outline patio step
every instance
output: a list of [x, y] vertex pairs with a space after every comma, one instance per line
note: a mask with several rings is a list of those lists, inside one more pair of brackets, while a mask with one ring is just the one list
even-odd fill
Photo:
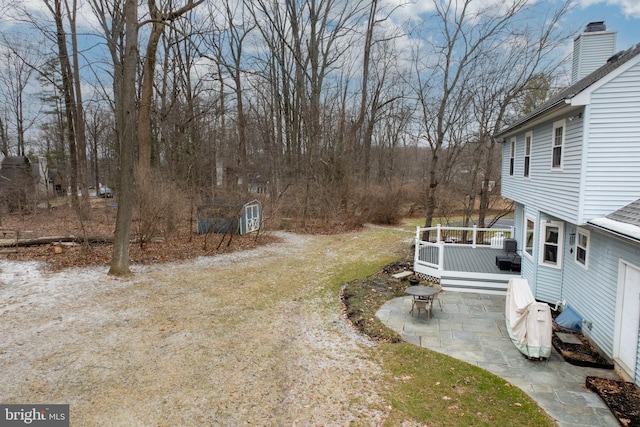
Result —
[[396, 273], [391, 276], [397, 279], [402, 279], [400, 280], [407, 278], [415, 273], [412, 271], [402, 271], [404, 272]]
[[504, 279], [487, 278], [483, 279], [481, 278], [465, 277], [445, 276], [441, 277], [440, 282], [442, 289], [447, 291], [470, 292], [492, 294], [505, 295], [508, 287], [508, 281], [511, 277], [505, 275]]

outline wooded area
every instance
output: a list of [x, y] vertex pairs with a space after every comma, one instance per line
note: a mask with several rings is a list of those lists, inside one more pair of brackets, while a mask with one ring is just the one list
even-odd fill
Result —
[[[114, 189], [118, 204], [111, 274], [127, 274], [132, 219], [137, 218], [139, 230], [171, 232], [172, 206], [197, 206], [222, 194], [251, 194], [261, 198], [270, 218], [290, 218], [392, 223], [407, 214], [422, 214], [428, 227], [434, 217], [460, 213], [468, 224], [473, 215], [485, 227], [493, 203], [499, 202], [501, 144], [492, 135], [515, 117], [541, 104], [554, 90], [564, 58], [557, 52], [572, 31], [557, 25], [570, 4], [568, 0], [553, 11], [527, 1], [430, 0], [426, 2], [310, 0], [150, 0], [143, 5], [134, 0], [89, 0], [85, 3], [44, 0], [39, 11], [26, 2], [3, 2], [0, 11], [2, 65], [0, 69], [0, 148], [4, 156], [24, 156], [57, 172], [68, 191], [80, 220], [90, 220], [89, 189], [107, 185]], [[21, 204], [5, 179], [2, 183], [2, 209], [26, 209], [55, 196], [47, 177], [45, 197], [27, 194]]]

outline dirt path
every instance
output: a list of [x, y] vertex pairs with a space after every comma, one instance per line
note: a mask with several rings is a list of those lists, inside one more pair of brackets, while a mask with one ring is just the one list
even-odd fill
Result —
[[137, 268], [132, 280], [119, 280], [107, 276], [105, 271], [77, 269], [56, 273], [43, 272], [36, 263], [0, 262], [0, 403], [70, 403], [72, 426], [91, 426], [296, 425], [305, 426], [379, 425], [385, 417], [385, 404], [380, 396], [381, 370], [366, 358], [372, 344], [355, 333], [341, 320], [335, 286], [328, 286], [328, 272], [348, 268], [350, 263], [361, 262], [368, 255], [395, 252], [402, 244], [396, 231], [370, 230], [359, 234], [305, 237], [287, 235], [284, 242], [249, 251], [169, 265]]

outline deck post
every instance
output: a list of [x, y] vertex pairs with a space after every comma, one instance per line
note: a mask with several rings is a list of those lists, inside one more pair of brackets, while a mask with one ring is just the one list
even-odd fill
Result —
[[444, 269], [444, 243], [440, 242], [438, 242], [438, 249], [439, 247], [438, 254], [438, 270], [443, 271]]
[[441, 242], [441, 224], [437, 224], [436, 226], [437, 230], [437, 239], [436, 241], [437, 243]]
[[414, 248], [414, 271], [416, 263], [419, 261], [419, 250], [421, 238], [421, 230], [420, 226], [417, 226], [415, 241]]
[[473, 226], [472, 248], [476, 248], [477, 236], [477, 226], [475, 223]]

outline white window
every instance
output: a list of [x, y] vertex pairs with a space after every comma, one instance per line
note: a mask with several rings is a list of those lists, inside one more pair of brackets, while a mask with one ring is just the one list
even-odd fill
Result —
[[509, 175], [512, 176], [514, 175], [515, 157], [515, 153], [516, 139], [517, 138], [513, 137], [510, 142], [510, 158], [509, 171]]
[[563, 245], [563, 223], [554, 221], [548, 221], [541, 224], [540, 251], [539, 263], [546, 266], [558, 268], [561, 268]]
[[524, 228], [525, 232], [524, 241], [524, 253], [532, 258], [533, 256], [534, 237], [535, 231], [535, 220], [531, 217], [526, 216], [525, 219], [525, 224]]
[[551, 165], [552, 169], [562, 169], [563, 165], [563, 149], [565, 137], [565, 121], [563, 120], [554, 123], [553, 127], [552, 146], [552, 163]]
[[530, 171], [531, 146], [532, 142], [532, 131], [530, 131], [525, 134], [525, 142], [524, 165], [524, 170], [523, 175], [525, 178], [529, 177]]
[[588, 257], [589, 249], [590, 235], [589, 231], [578, 228], [576, 235], [575, 246], [575, 256], [576, 262], [583, 266], [584, 268], [588, 268]]

